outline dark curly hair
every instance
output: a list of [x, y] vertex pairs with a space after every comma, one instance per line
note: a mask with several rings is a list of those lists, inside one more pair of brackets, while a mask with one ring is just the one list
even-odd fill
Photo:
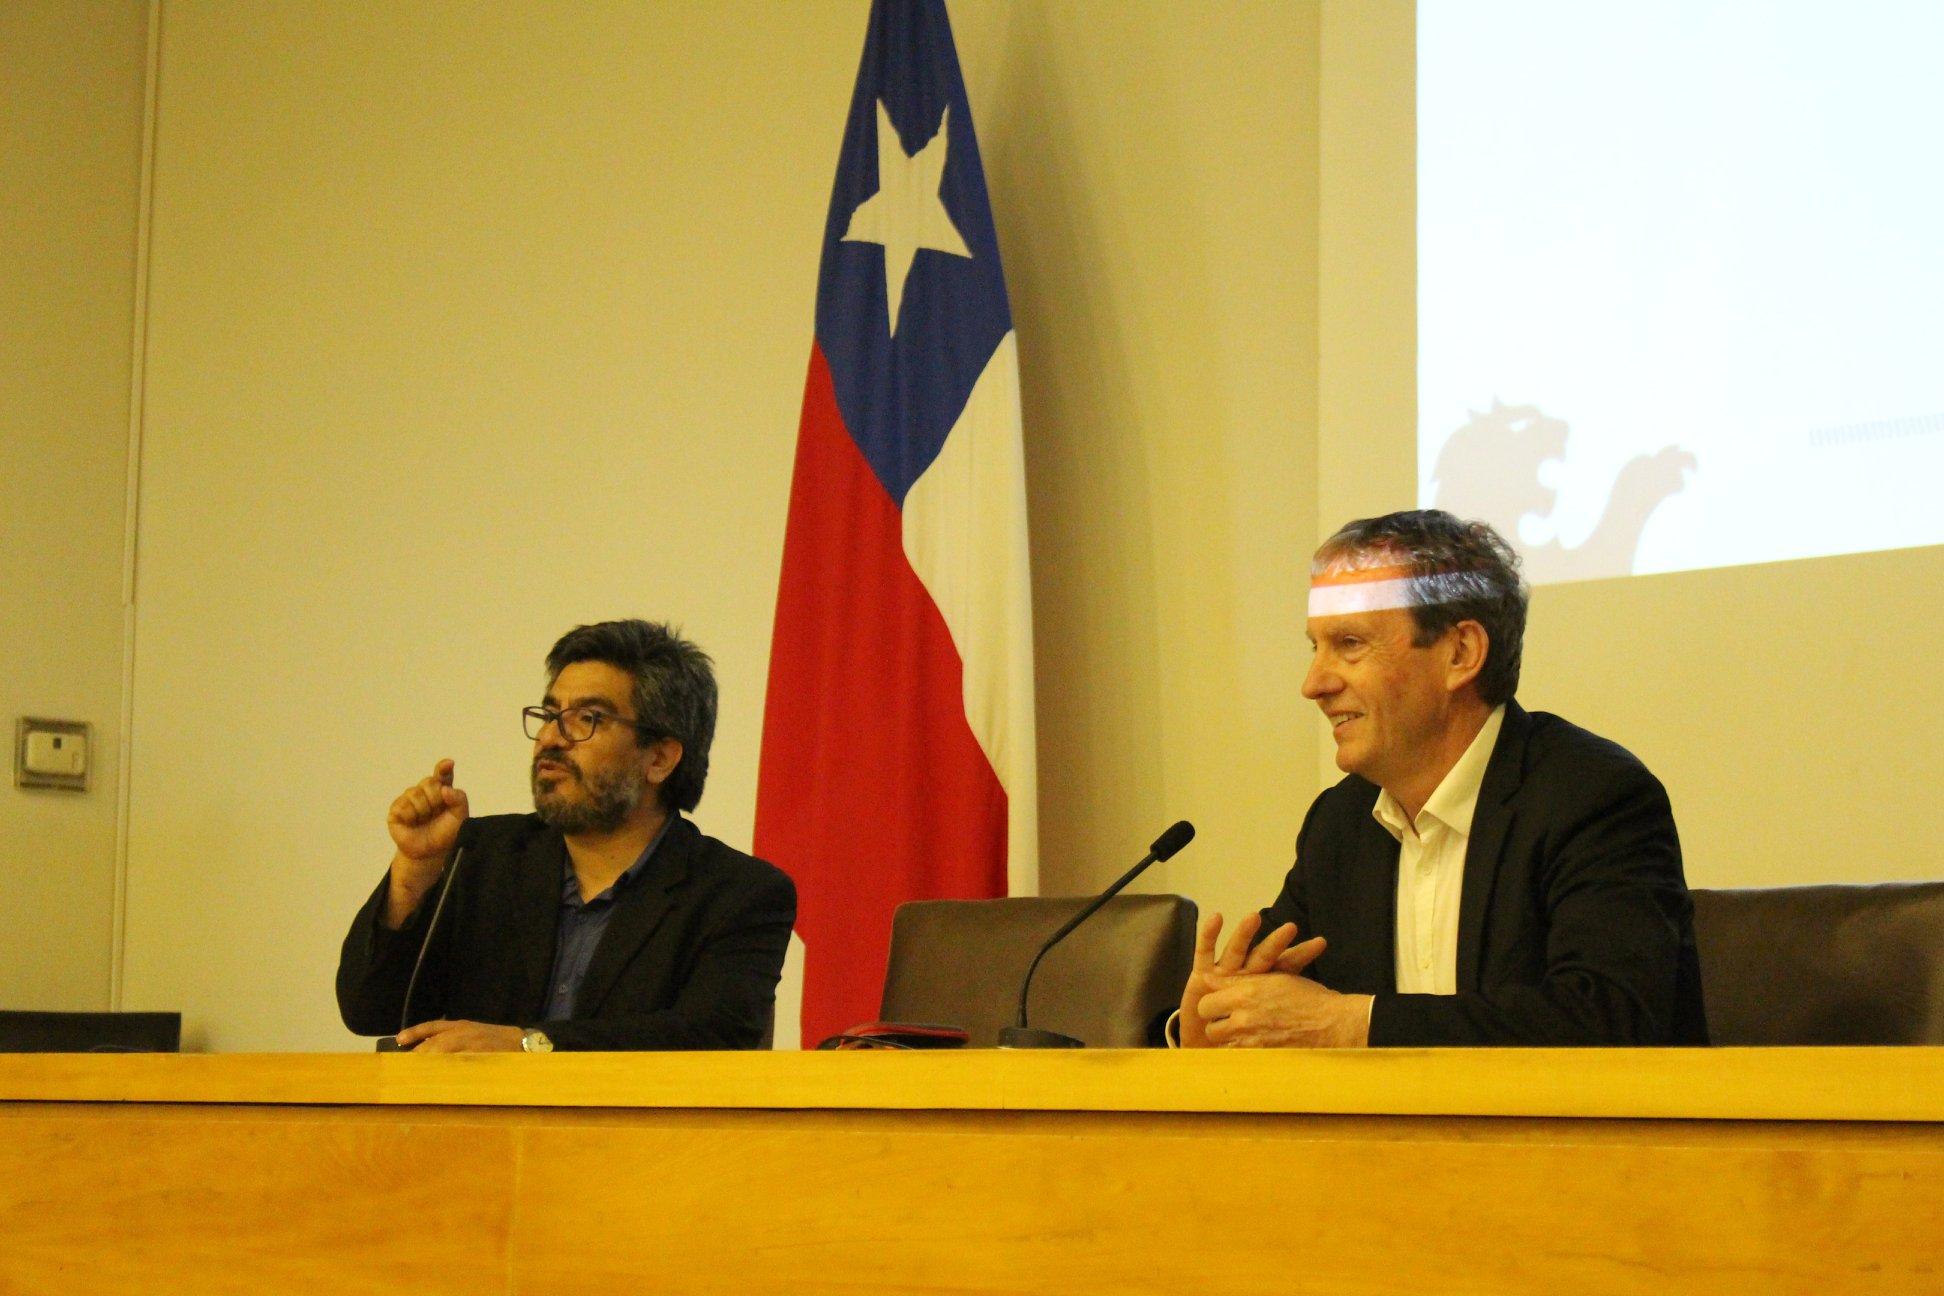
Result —
[[603, 662], [629, 673], [633, 681], [632, 702], [640, 735], [645, 739], [669, 737], [682, 743], [682, 757], [659, 790], [663, 807], [687, 812], [699, 805], [706, 780], [717, 713], [717, 688], [710, 657], [668, 625], [637, 619], [626, 619], [578, 626], [561, 637], [546, 656], [549, 685], [567, 665], [585, 661]]

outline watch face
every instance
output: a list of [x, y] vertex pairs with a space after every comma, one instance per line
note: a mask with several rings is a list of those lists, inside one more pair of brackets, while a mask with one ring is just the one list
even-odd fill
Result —
[[532, 1053], [540, 1053], [551, 1052], [554, 1046], [550, 1038], [543, 1032], [536, 1030], [532, 1030], [525, 1033], [522, 1038], [522, 1050]]

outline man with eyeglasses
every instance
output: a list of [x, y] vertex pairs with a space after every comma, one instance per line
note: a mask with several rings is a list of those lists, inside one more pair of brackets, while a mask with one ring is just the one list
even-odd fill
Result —
[[627, 619], [578, 627], [559, 639], [547, 657], [548, 689], [542, 705], [523, 712], [532, 752], [533, 814], [472, 818], [449, 759], [391, 803], [387, 822], [396, 852], [386, 875], [354, 920], [343, 946], [336, 983], [342, 1018], [352, 1031], [370, 1036], [398, 1031], [398, 1046], [420, 1052], [753, 1048], [764, 1043], [795, 912], [795, 885], [778, 869], [704, 835], [686, 817], [702, 796], [716, 716], [716, 686], [707, 654], [662, 624]]

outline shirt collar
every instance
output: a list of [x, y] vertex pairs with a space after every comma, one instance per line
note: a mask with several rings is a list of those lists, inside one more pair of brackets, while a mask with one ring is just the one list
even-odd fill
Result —
[[682, 817], [678, 810], [667, 814], [663, 824], [641, 853], [603, 892], [589, 900], [583, 901], [580, 895], [578, 879], [574, 871], [571, 857], [566, 858], [563, 865], [563, 899], [574, 905], [612, 898], [618, 890], [631, 883], [645, 868], [675, 822]]
[[[1469, 746], [1431, 795], [1420, 814], [1420, 820], [1427, 816], [1462, 836], [1469, 836], [1482, 783], [1503, 722], [1506, 707], [1502, 704], [1494, 708]], [[1394, 837], [1401, 841], [1408, 825], [1401, 805], [1388, 790], [1382, 790], [1372, 810], [1373, 817]]]

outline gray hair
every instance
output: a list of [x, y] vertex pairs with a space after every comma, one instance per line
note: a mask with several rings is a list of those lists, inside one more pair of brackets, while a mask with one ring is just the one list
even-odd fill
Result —
[[1482, 626], [1488, 638], [1487, 658], [1477, 678], [1478, 692], [1488, 705], [1496, 706], [1514, 697], [1521, 672], [1523, 642], [1530, 590], [1519, 572], [1520, 558], [1487, 522], [1463, 521], [1439, 509], [1401, 512], [1349, 522], [1326, 541], [1316, 554], [1315, 571], [1371, 558], [1410, 569], [1415, 646], [1428, 646], [1461, 621], [1472, 620]]

